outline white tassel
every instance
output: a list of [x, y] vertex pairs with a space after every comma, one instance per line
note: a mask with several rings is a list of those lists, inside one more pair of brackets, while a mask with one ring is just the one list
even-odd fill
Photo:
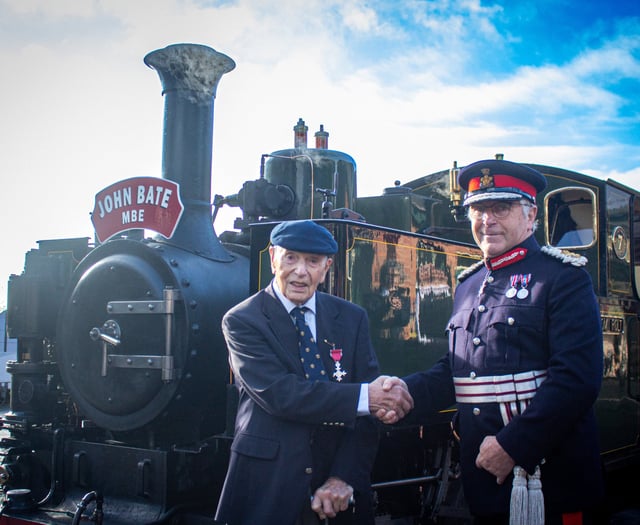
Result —
[[544, 505], [544, 499], [542, 491], [541, 474], [539, 465], [537, 466], [533, 475], [530, 475], [528, 479], [528, 525], [544, 525], [545, 514]]
[[510, 525], [527, 525], [528, 511], [527, 475], [526, 471], [521, 466], [514, 466], [514, 477], [511, 494], [510, 509]]

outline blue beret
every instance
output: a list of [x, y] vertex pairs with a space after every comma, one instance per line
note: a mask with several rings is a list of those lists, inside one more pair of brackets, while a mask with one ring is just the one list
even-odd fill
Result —
[[272, 244], [278, 246], [291, 250], [300, 252], [327, 255], [331, 255], [336, 253], [338, 249], [337, 244], [330, 232], [325, 228], [310, 220], [283, 221], [272, 230], [270, 238]]
[[466, 192], [463, 205], [467, 205], [484, 200], [497, 199], [517, 200], [524, 197], [534, 203], [537, 193], [546, 187], [546, 179], [540, 172], [522, 164], [501, 160], [482, 160], [469, 165], [460, 170], [458, 177], [458, 182], [461, 188]]

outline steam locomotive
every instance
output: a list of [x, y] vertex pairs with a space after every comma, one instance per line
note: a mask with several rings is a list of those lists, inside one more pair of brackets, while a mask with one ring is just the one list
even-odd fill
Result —
[[[92, 219], [97, 237], [45, 240], [26, 254], [23, 274], [9, 276], [7, 333], [18, 341], [17, 359], [6, 366], [11, 376], [10, 411], [2, 416], [0, 438], [0, 524], [63, 524], [90, 520], [98, 524], [211, 524], [227, 464], [237, 398], [219, 322], [225, 311], [270, 281], [269, 232], [278, 221], [308, 217], [328, 227], [340, 246], [324, 286], [327, 291], [364, 306], [370, 317], [372, 338], [384, 374], [402, 375], [427, 367], [447, 351], [445, 330], [459, 273], [482, 258], [469, 233], [456, 180], [457, 166], [388, 188], [380, 197], [357, 197], [356, 163], [348, 154], [328, 149], [328, 133], [320, 127], [314, 148], [307, 146], [307, 126], [301, 118], [294, 127], [294, 147], [262, 155], [259, 179], [245, 182], [236, 195], [210, 197], [214, 98], [220, 77], [234, 68], [234, 60], [206, 46], [181, 43], [151, 52], [143, 59], [160, 77], [165, 97], [162, 177], [120, 180], [97, 194]], [[604, 381], [596, 409], [600, 423], [603, 467], [610, 481], [640, 460], [640, 303], [640, 194], [622, 185], [554, 167], [532, 165], [547, 177], [548, 187], [540, 197], [539, 242], [585, 255], [602, 312]], [[440, 413], [424, 426], [396, 425], [383, 428], [379, 453], [372, 476], [379, 524], [466, 523], [466, 509], [458, 483], [457, 448], [449, 426], [453, 408]], [[242, 210], [233, 230], [216, 235], [212, 222], [222, 205]]]

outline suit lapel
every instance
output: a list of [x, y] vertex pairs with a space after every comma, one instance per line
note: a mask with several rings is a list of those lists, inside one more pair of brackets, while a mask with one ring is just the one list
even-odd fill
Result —
[[264, 289], [264, 298], [262, 308], [262, 313], [265, 318], [267, 327], [273, 335], [280, 343], [280, 354], [289, 361], [302, 376], [303, 370], [299, 359], [298, 346], [298, 340], [295, 327], [290, 316], [274, 292], [271, 285]]

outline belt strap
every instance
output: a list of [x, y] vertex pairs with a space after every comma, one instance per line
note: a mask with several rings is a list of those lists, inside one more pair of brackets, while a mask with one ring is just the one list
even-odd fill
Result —
[[508, 403], [526, 400], [533, 398], [538, 388], [547, 377], [547, 370], [536, 370], [513, 374], [494, 376], [454, 377], [455, 396], [458, 403]]

